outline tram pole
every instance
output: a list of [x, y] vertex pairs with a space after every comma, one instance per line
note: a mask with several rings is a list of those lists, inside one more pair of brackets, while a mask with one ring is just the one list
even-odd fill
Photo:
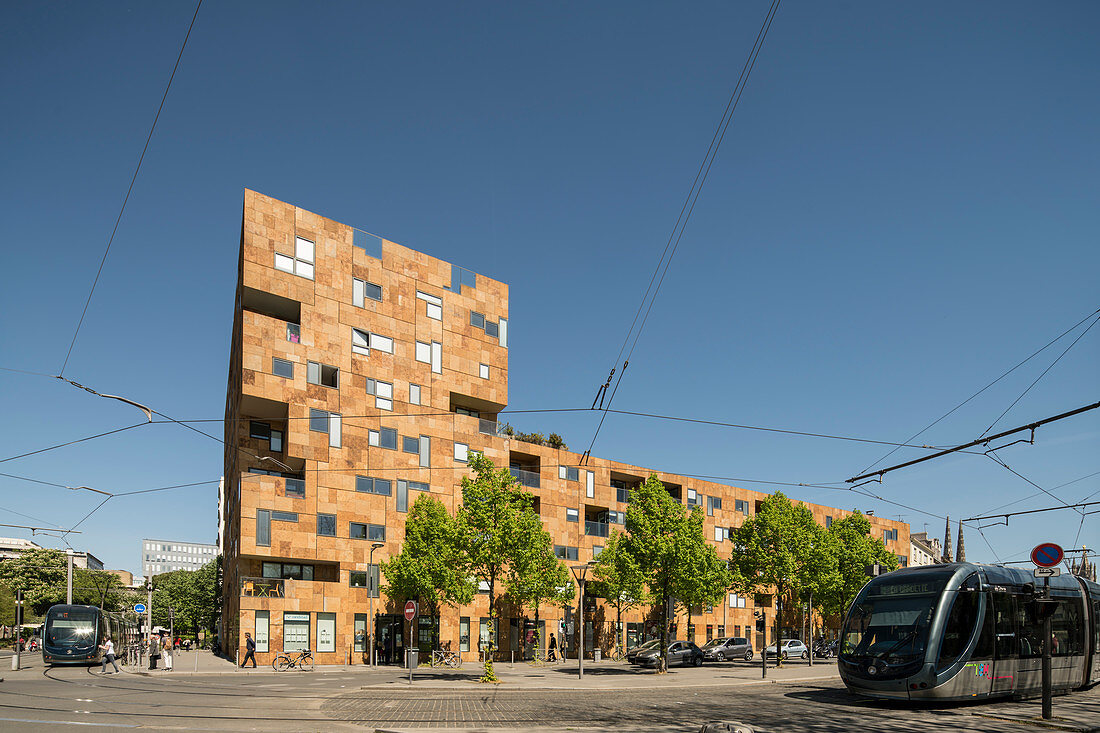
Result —
[[1042, 686], [1042, 718], [1049, 721], [1052, 717], [1052, 623], [1051, 619], [1053, 608], [1049, 585], [1049, 578], [1044, 578], [1043, 596], [1048, 608], [1044, 608], [1042, 630], [1043, 635], [1042, 652], [1041, 682]]

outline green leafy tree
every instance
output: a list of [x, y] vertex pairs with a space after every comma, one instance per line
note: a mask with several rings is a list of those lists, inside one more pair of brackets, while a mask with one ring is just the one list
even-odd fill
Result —
[[897, 557], [887, 549], [882, 539], [871, 536], [871, 524], [867, 517], [858, 510], [844, 518], [833, 521], [827, 533], [832, 543], [833, 551], [837, 559], [837, 578], [833, 586], [821, 594], [821, 610], [838, 624], [859, 591], [867, 581], [866, 567], [877, 562], [890, 570], [896, 569], [898, 564]]
[[64, 602], [66, 598], [67, 574], [67, 560], [64, 552], [51, 549], [39, 549], [23, 552], [17, 557], [0, 562], [0, 583], [8, 587], [13, 594], [22, 589], [26, 619], [42, 617], [51, 605]]
[[492, 663], [492, 641], [495, 635], [496, 617], [495, 603], [499, 584], [505, 580], [510, 569], [523, 555], [527, 538], [523, 533], [524, 524], [521, 520], [525, 512], [533, 513], [533, 500], [530, 494], [521, 490], [518, 484], [507, 468], [497, 469], [491, 461], [482, 454], [471, 456], [470, 466], [476, 476], [462, 478], [463, 502], [457, 516], [460, 537], [465, 548], [470, 573], [488, 583], [489, 619], [489, 647], [482, 682], [497, 682]]
[[634, 558], [625, 548], [625, 536], [617, 530], [613, 530], [592, 571], [592, 580], [589, 585], [592, 594], [606, 599], [615, 607], [617, 615], [617, 644], [626, 647], [622, 637], [623, 628], [622, 619], [623, 612], [640, 605], [647, 600], [644, 577]]
[[[420, 495], [414, 503], [406, 519], [405, 538], [400, 554], [379, 564], [386, 582], [381, 589], [390, 598], [414, 599], [427, 609], [433, 619], [437, 617], [442, 605], [464, 605], [471, 602], [476, 591], [476, 584], [469, 572], [457, 521], [451, 516], [442, 502], [430, 495]], [[433, 628], [433, 648], [439, 647], [438, 628], [437, 624]]]
[[[805, 505], [792, 503], [782, 492], [777, 492], [763, 501], [760, 510], [731, 534], [734, 550], [730, 563], [735, 587], [744, 593], [761, 593], [774, 591], [777, 603], [785, 603], [790, 607], [790, 600], [803, 597], [803, 593], [812, 590], [822, 593], [821, 579], [837, 579], [835, 549], [821, 526], [815, 522], [812, 512]], [[782, 637], [780, 618], [777, 605], [774, 639], [778, 645]]]
[[[506, 582], [508, 596], [521, 608], [533, 608], [537, 635], [541, 604], [546, 603], [557, 605], [568, 605], [574, 596], [574, 584], [566, 567], [554, 554], [551, 536], [544, 528], [538, 515], [532, 509], [520, 513], [518, 531], [529, 539], [510, 565]], [[537, 638], [535, 646], [541, 650], [541, 638]]]
[[729, 584], [730, 579], [714, 548], [706, 543], [703, 534], [703, 516], [698, 506], [686, 513], [684, 506], [671, 496], [654, 474], [643, 485], [633, 491], [626, 515], [626, 532], [624, 549], [632, 558], [642, 576], [650, 594], [660, 605], [661, 633], [661, 671], [667, 669], [668, 617], [670, 599], [675, 598], [690, 602], [708, 601], [719, 598]]
[[[212, 560], [196, 571], [180, 570], [160, 574], [153, 577], [153, 624], [166, 627], [172, 626], [176, 632], [193, 634], [197, 640], [198, 631], [212, 632], [212, 622], [216, 615], [218, 560]], [[170, 618], [169, 609], [173, 612]]]

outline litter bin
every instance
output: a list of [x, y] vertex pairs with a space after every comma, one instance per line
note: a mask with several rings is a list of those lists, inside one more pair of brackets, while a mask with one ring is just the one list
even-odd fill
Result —
[[594, 662], [597, 663], [601, 662], [602, 656], [602, 650], [598, 649], [594, 649]]
[[411, 649], [407, 651], [407, 669], [414, 669], [418, 668], [418, 661], [419, 649]]

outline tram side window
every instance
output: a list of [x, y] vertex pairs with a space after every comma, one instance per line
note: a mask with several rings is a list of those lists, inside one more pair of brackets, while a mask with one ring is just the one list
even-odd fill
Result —
[[955, 595], [955, 599], [945, 627], [940, 649], [939, 663], [936, 671], [942, 671], [951, 665], [961, 656], [972, 636], [973, 631], [979, 619], [978, 614], [980, 593], [970, 590], [960, 589]]
[[1017, 601], [1017, 625], [1019, 636], [1019, 658], [1037, 658], [1042, 656], [1041, 643], [1041, 633], [1042, 623], [1038, 616], [1036, 603], [1033, 598], [1019, 597]]
[[1055, 612], [1051, 619], [1051, 625], [1053, 638], [1052, 651], [1053, 656], [1064, 656], [1079, 655], [1084, 653], [1083, 640], [1083, 627], [1079, 602], [1075, 599], [1066, 599], [1057, 601]]

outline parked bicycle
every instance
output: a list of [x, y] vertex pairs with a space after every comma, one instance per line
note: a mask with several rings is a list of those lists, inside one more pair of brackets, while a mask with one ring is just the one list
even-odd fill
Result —
[[609, 660], [617, 662], [624, 660], [626, 655], [625, 650], [621, 646], [617, 646], [613, 648], [607, 656]]
[[300, 652], [292, 657], [285, 654], [280, 654], [273, 660], [272, 665], [275, 671], [285, 671], [289, 669], [297, 667], [303, 671], [313, 671], [314, 667], [314, 660], [312, 655], [312, 651], [307, 649]]
[[431, 667], [442, 667], [456, 669], [462, 667], [462, 661], [461, 657], [458, 653], [448, 650], [433, 650], [430, 664]]

